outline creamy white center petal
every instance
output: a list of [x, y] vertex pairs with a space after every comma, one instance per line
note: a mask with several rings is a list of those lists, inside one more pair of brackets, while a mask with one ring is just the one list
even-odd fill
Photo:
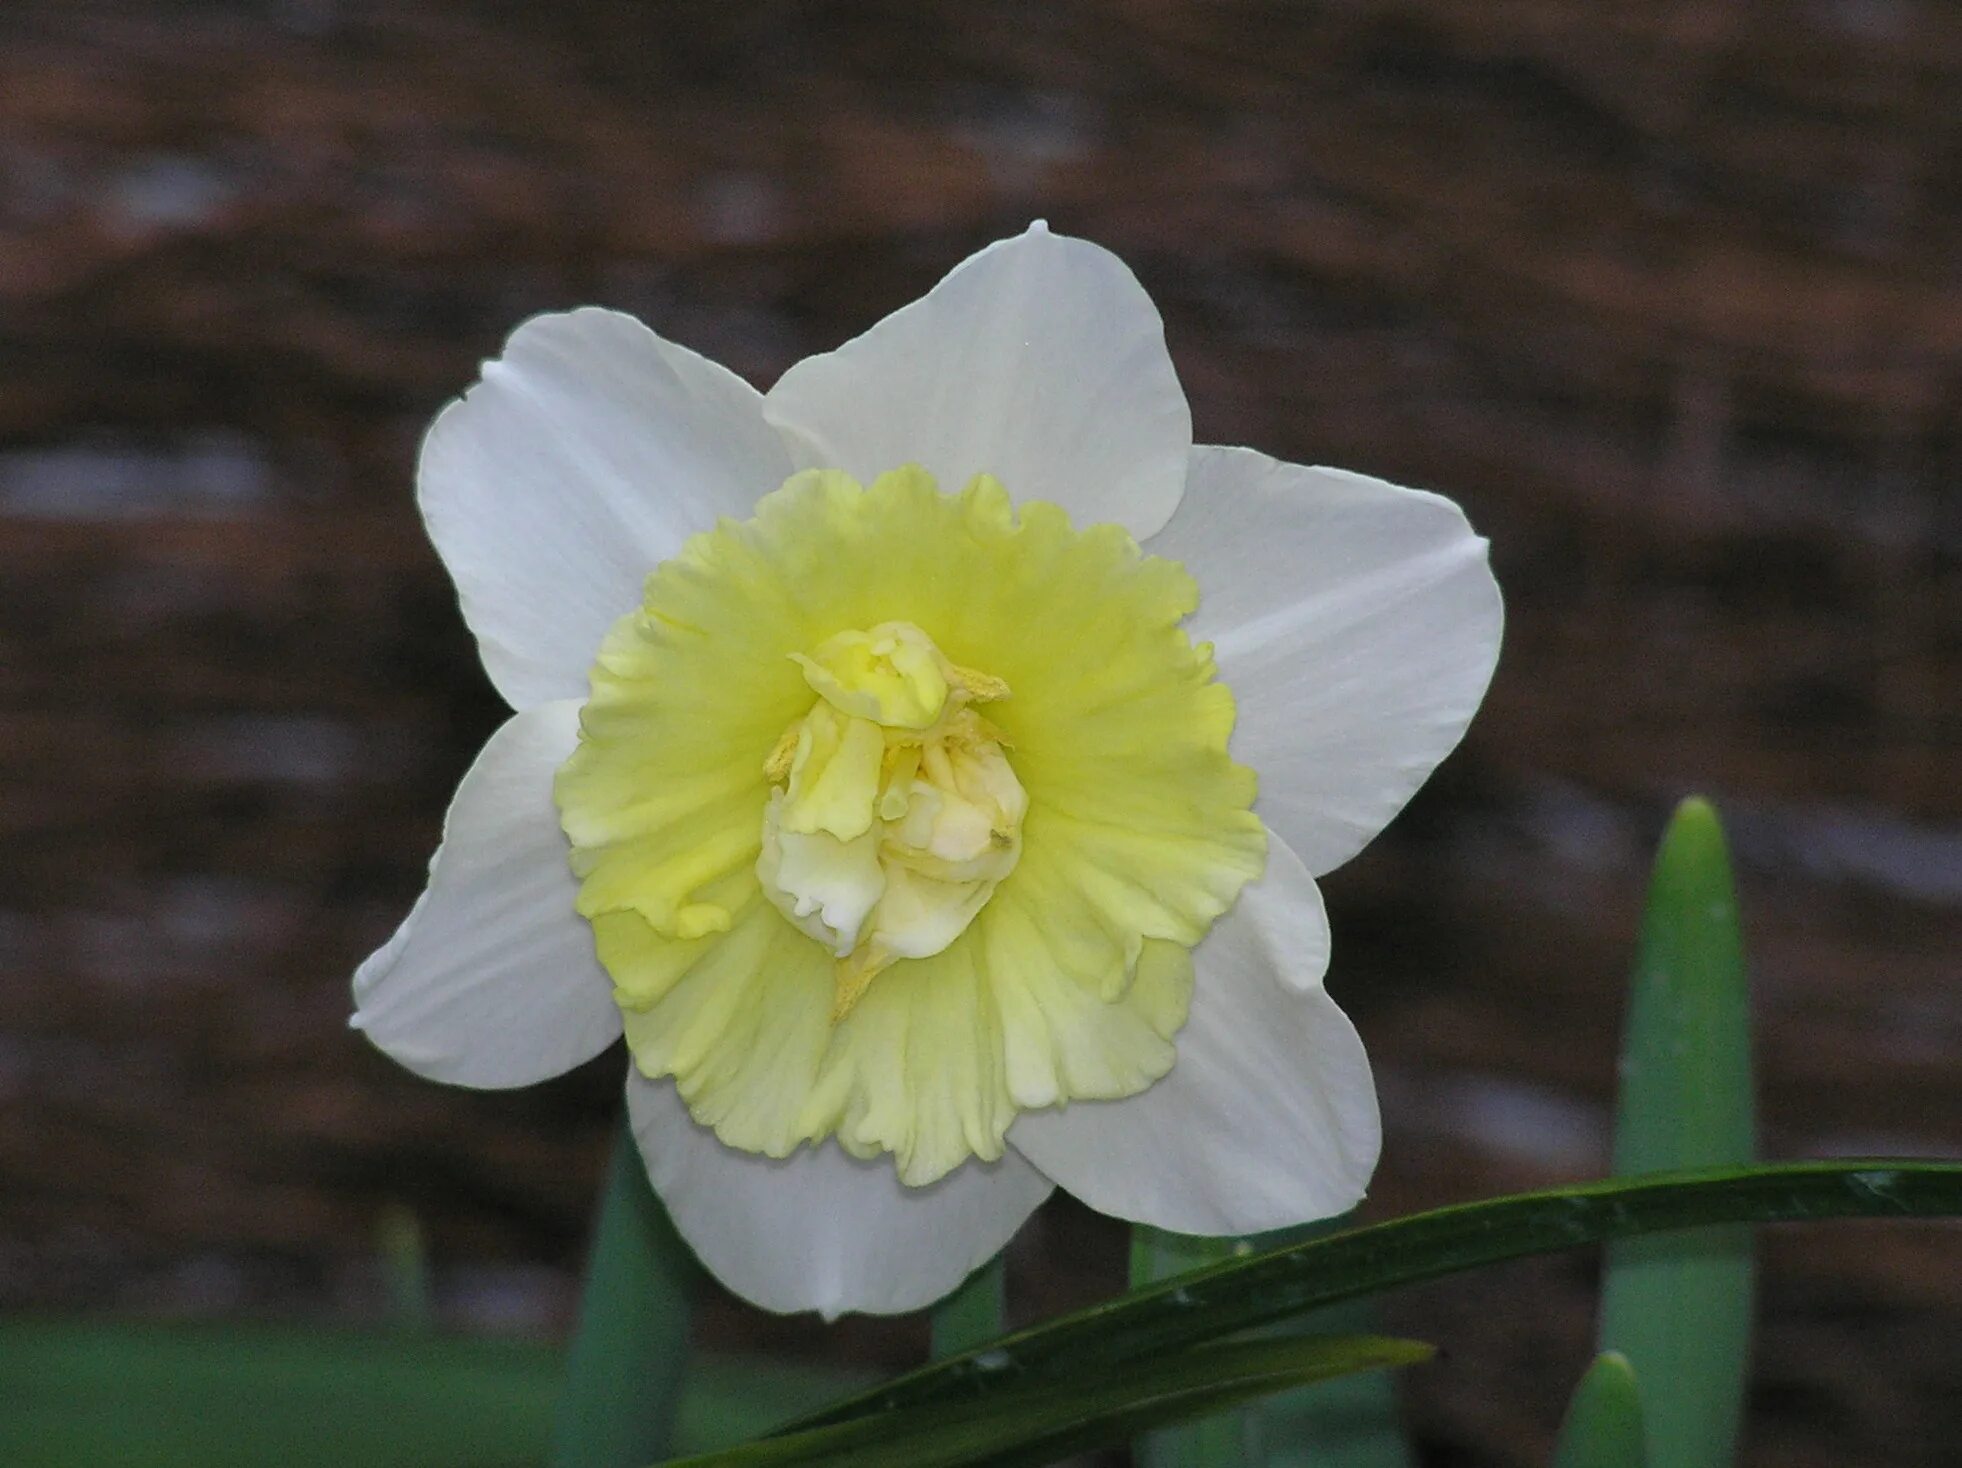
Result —
[[1007, 757], [1001, 735], [970, 705], [1008, 695], [1002, 681], [952, 664], [923, 630], [908, 622], [887, 622], [864, 631], [842, 631], [796, 659], [817, 698], [809, 712], [787, 729], [765, 767], [774, 789], [766, 809], [757, 872], [768, 899], [799, 929], [831, 951], [838, 961], [833, 1018], [847, 1014], [876, 974], [895, 961], [937, 955], [960, 936], [1019, 860], [1027, 796]]

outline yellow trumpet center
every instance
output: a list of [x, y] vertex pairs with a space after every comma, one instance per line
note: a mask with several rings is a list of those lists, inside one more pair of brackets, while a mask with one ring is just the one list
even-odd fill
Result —
[[808, 713], [791, 724], [764, 765], [772, 790], [764, 815], [756, 871], [766, 896], [798, 929], [825, 946], [837, 958], [832, 1021], [848, 1015], [874, 977], [896, 960], [931, 957], [960, 937], [1018, 861], [1028, 798], [1009, 761], [1001, 734], [970, 706], [1008, 696], [1003, 681], [953, 665], [924, 631], [909, 622], [887, 622], [864, 631], [839, 632], [808, 654], [793, 654], [817, 700]]
[[983, 475], [951, 495], [910, 465], [863, 485], [836, 470], [801, 473], [761, 501], [751, 520], [722, 522], [655, 569], [597, 651], [577, 749], [559, 771], [554, 791], [598, 956], [613, 982], [634, 1064], [649, 1077], [672, 1076], [692, 1116], [729, 1146], [775, 1157], [832, 1140], [859, 1159], [890, 1154], [901, 1182], [924, 1187], [971, 1159], [998, 1160], [1019, 1111], [1138, 1094], [1170, 1069], [1194, 982], [1190, 951], [1265, 861], [1252, 774], [1229, 758], [1233, 698], [1181, 626], [1198, 597], [1191, 577], [1111, 524], [1075, 528], [1053, 503], [1012, 504], [1004, 486]]

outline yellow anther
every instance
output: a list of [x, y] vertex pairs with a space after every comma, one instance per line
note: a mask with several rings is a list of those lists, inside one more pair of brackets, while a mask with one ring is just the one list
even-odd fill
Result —
[[803, 721], [800, 719], [789, 725], [780, 737], [764, 764], [764, 772], [768, 783], [775, 784], [784, 784], [789, 778], [798, 745]]
[[877, 974], [891, 965], [894, 959], [876, 938], [861, 945], [849, 956], [836, 960], [834, 966], [834, 999], [830, 1018], [834, 1025], [843, 1020], [855, 1006]]
[[971, 702], [995, 701], [1007, 698], [1010, 690], [1004, 679], [955, 664], [949, 664], [947, 678], [952, 688], [962, 694]]

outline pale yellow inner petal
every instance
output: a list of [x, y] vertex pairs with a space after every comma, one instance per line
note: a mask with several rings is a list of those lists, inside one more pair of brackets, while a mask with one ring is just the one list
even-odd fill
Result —
[[912, 467], [863, 486], [834, 471], [797, 475], [744, 522], [724, 522], [649, 576], [644, 604], [621, 619], [598, 655], [579, 748], [559, 774], [556, 790], [586, 913], [623, 1010], [636, 1063], [650, 1076], [673, 1075], [693, 1114], [729, 1145], [777, 1156], [832, 1135], [857, 1156], [891, 1153], [903, 1181], [924, 1185], [971, 1157], [995, 1158], [1019, 1109], [1135, 1094], [1170, 1068], [1193, 982], [1189, 951], [1265, 860], [1251, 774], [1226, 756], [1233, 700], [1179, 626], [1196, 602], [1191, 579], [1111, 525], [1075, 531], [1054, 505], [1011, 506], [1003, 487], [984, 476], [953, 496]]

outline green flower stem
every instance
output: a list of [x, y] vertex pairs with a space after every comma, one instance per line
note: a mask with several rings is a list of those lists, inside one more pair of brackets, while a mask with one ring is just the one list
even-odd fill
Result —
[[[1133, 1456], [1138, 1468], [1257, 1468], [1250, 1410], [1220, 1414], [1150, 1433], [1134, 1445]], [[1188, 1237], [1138, 1225], [1131, 1229], [1129, 1279], [1133, 1288], [1147, 1286], [1188, 1271], [1234, 1257], [1235, 1240]]]
[[999, 1254], [972, 1273], [963, 1284], [932, 1309], [931, 1316], [931, 1353], [935, 1359], [960, 1354], [1002, 1333], [1005, 1325], [1005, 1254]]
[[[1755, 1151], [1748, 998], [1735, 892], [1721, 825], [1706, 801], [1684, 801], [1669, 825], [1658, 852], [1631, 988], [1617, 1119], [1614, 1169], [1620, 1175], [1746, 1163]], [[1734, 1459], [1743, 1406], [1753, 1299], [1753, 1239], [1748, 1228], [1728, 1227], [1617, 1241], [1607, 1250], [1600, 1332], [1600, 1349], [1621, 1353], [1649, 1388], [1645, 1405], [1648, 1436], [1656, 1461], [1677, 1468], [1722, 1468]]]
[[623, 1119], [616, 1138], [583, 1293], [579, 1324], [572, 1344], [554, 1425], [550, 1468], [635, 1468], [671, 1452], [684, 1372], [689, 1364], [690, 1293], [698, 1268], [650, 1186], [630, 1128]]

